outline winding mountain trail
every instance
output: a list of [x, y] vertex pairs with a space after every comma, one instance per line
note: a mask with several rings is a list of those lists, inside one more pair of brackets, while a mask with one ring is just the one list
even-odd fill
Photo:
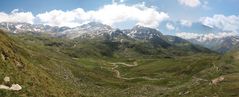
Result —
[[118, 65], [123, 65], [129, 67], [134, 67], [138, 66], [138, 64], [135, 60], [135, 62], [132, 63], [134, 64], [129, 64], [121, 62], [111, 63], [109, 63], [113, 65], [113, 67], [111, 69], [116, 73], [116, 77], [120, 79], [129, 80], [138, 79], [153, 80], [161, 80], [157, 78], [151, 78], [146, 76], [140, 77], [132, 77], [128, 78], [126, 77], [122, 77], [120, 71], [116, 69], [120, 66]]

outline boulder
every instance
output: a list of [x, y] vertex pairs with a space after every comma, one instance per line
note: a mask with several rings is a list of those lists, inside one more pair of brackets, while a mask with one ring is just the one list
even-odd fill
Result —
[[6, 76], [4, 79], [4, 82], [10, 82], [10, 77]]
[[2, 54], [1, 53], [1, 57], [4, 62], [6, 59], [4, 55]]
[[22, 89], [22, 87], [18, 84], [12, 84], [12, 87], [11, 85], [10, 90], [18, 91]]
[[222, 76], [219, 77], [212, 80], [211, 81], [213, 85], [216, 85], [220, 82], [224, 80], [224, 77]]

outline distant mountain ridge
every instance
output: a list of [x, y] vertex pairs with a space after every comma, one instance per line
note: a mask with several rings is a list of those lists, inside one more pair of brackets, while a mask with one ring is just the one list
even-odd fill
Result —
[[[189, 39], [187, 40], [195, 44], [201, 45], [215, 51], [222, 53], [224, 53], [231, 50], [238, 49], [239, 45], [239, 36], [235, 36], [237, 35], [233, 36], [229, 36], [216, 38], [211, 39], [207, 39], [205, 40], [205, 36], [201, 36], [196, 38], [194, 38]], [[202, 40], [203, 38], [204, 40]]]
[[12, 23], [2, 22], [4, 23], [0, 23], [0, 28], [6, 30], [7, 30], [13, 33], [24, 33], [28, 32], [39, 33], [52, 33], [56, 35], [56, 37], [60, 37], [59, 36], [68, 38], [72, 39], [77, 38], [90, 38], [99, 37], [104, 35], [107, 34], [111, 35], [112, 34], [120, 33], [131, 38], [139, 40], [149, 40], [153, 38], [153, 37], [166, 38], [162, 33], [155, 29], [141, 26], [137, 25], [130, 29], [123, 30], [117, 29], [112, 28], [111, 26], [96, 22], [92, 22], [76, 27], [73, 28], [63, 27], [52, 26], [39, 24], [18, 23]]
[[82, 25], [83, 26], [73, 27], [75, 28], [68, 29], [58, 34], [64, 36], [71, 39], [79, 37], [84, 38], [93, 38], [98, 36], [102, 36], [105, 33], [111, 33], [115, 30], [113, 28], [107, 25], [96, 22], [90, 22], [90, 23]]
[[[72, 39], [66, 38], [50, 37], [44, 34], [27, 34], [23, 33], [15, 34], [8, 34], [0, 30], [0, 66], [0, 78], [10, 77], [13, 82], [22, 86], [22, 90], [15, 92], [4, 90], [0, 90], [0, 95], [4, 97], [17, 97], [22, 95], [28, 97], [32, 96], [37, 97], [86, 97], [90, 96], [94, 97], [96, 95], [100, 97], [119, 97], [123, 96], [126, 97], [130, 95], [138, 97], [139, 96], [145, 95], [145, 88], [149, 88], [151, 91], [146, 90], [147, 96], [177, 96], [180, 92], [184, 93], [186, 87], [192, 92], [187, 96], [195, 96], [193, 93], [197, 94], [196, 96], [202, 96], [210, 94], [216, 91], [221, 91], [221, 87], [212, 89], [211, 80], [220, 76], [219, 74], [225, 74], [229, 71], [236, 70], [238, 66], [229, 64], [229, 66], [222, 67], [224, 63], [220, 56], [203, 47], [192, 44], [186, 40], [176, 36], [164, 35], [155, 29], [139, 27], [135, 27], [136, 29], [126, 32], [116, 29], [112, 32], [103, 34], [102, 36], [90, 38], [86, 37], [77, 37]], [[238, 83], [238, 81], [233, 79], [226, 79], [229, 81], [224, 85], [234, 85], [234, 83]], [[132, 38], [125, 33], [130, 33], [132, 32], [135, 37]], [[162, 86], [169, 89], [163, 89], [162, 94], [157, 91], [162, 89]], [[235, 53], [235, 56], [227, 56], [231, 59], [238, 58]], [[229, 78], [231, 74], [224, 77]], [[229, 91], [231, 88], [224, 88]], [[135, 94], [135, 90], [140, 91]], [[232, 90], [236, 91], [237, 87]], [[109, 90], [115, 90], [107, 92]]]
[[32, 32], [37, 32], [35, 33], [40, 32], [60, 32], [64, 31], [71, 28], [67, 27], [62, 27], [52, 26], [40, 24], [33, 24], [25, 23], [15, 22], [17, 23], [13, 22], [1, 22], [0, 24], [0, 28], [11, 32], [14, 33]]
[[[224, 49], [223, 47], [219, 47], [217, 46], [221, 44], [221, 42], [214, 42], [214, 40], [209, 43], [207, 42], [200, 42], [195, 39], [191, 39], [187, 40], [180, 38], [180, 37], [163, 35], [161, 32], [155, 29], [141, 26], [139, 25], [134, 26], [132, 29], [127, 29], [123, 30], [112, 28], [111, 26], [96, 22], [92, 22], [76, 27], [72, 28], [66, 27], [61, 27], [53, 26], [38, 24], [18, 23], [3, 22], [1, 23], [0, 24], [0, 28], [9, 31], [13, 33], [25, 33], [30, 32], [39, 34], [40, 33], [46, 33], [51, 35], [52, 36], [56, 37], [60, 37], [72, 39], [78, 38], [85, 39], [101, 38], [106, 39], [110, 38], [114, 40], [120, 41], [129, 40], [146, 41], [150, 42], [155, 45], [160, 45], [160, 46], [165, 48], [173, 46], [180, 44], [190, 44], [190, 42], [195, 43], [193, 44], [201, 45], [216, 51], [224, 52], [234, 47], [232, 46], [228, 46], [230, 47], [226, 46], [232, 44], [239, 44], [237, 43], [230, 43], [233, 42], [228, 40], [224, 42]], [[211, 44], [215, 44], [216, 47], [209, 47], [210, 45], [215, 46]]]
[[[178, 36], [187, 40], [194, 44], [203, 46], [220, 53], [224, 53], [231, 50], [235, 49], [239, 49], [236, 47], [239, 47], [238, 45], [238, 41], [237, 41], [239, 36], [238, 31], [234, 31], [226, 30], [226, 31], [217, 27], [213, 27], [206, 25], [201, 22], [197, 21], [193, 22], [187, 21], [169, 21], [171, 20], [163, 22], [162, 23], [158, 29], [160, 29], [160, 31], [162, 31], [168, 34], [175, 34], [176, 32], [176, 36]], [[170, 29], [166, 26], [169, 25], [173, 27]]]

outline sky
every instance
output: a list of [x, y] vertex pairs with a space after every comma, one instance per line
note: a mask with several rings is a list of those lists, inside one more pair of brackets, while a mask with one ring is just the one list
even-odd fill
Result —
[[[62, 26], [75, 27], [92, 21], [96, 22], [100, 22], [111, 26], [115, 28], [125, 29], [130, 28], [136, 25], [140, 25], [148, 27], [155, 28], [162, 31], [167, 34], [178, 35], [181, 33], [187, 33], [192, 36], [193, 30], [190, 32], [185, 32], [187, 28], [192, 29], [195, 23], [200, 23], [207, 26], [212, 28], [219, 29], [218, 31], [223, 32], [238, 33], [239, 29], [239, 0], [1, 0], [0, 13], [0, 22], [25, 22], [33, 24], [44, 24], [54, 26]], [[203, 33], [195, 33], [200, 35]]]

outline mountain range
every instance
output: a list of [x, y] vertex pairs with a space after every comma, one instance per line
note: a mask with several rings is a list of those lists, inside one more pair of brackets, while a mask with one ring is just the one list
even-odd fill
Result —
[[[185, 21], [181, 20], [183, 21], [167, 21], [162, 23], [158, 29], [168, 34], [176, 33], [176, 36], [183, 38], [191, 42], [191, 43], [200, 45], [210, 49], [216, 51], [220, 53], [224, 53], [231, 50], [232, 49], [234, 49], [239, 46], [238, 45], [237, 37], [239, 36], [235, 31], [228, 31], [222, 30], [222, 29], [217, 27], [213, 27], [206, 25], [201, 22], [193, 22]], [[170, 28], [170, 30], [168, 26], [172, 27]]]
[[[158, 37], [158, 41], [168, 41], [162, 44], [168, 45], [172, 43], [166, 43], [171, 41], [170, 40], [170, 35], [168, 36], [163, 35], [162, 33], [155, 29], [141, 26], [137, 25], [131, 29], [127, 29], [123, 30], [112, 28], [111, 26], [103, 24], [96, 22], [91, 22], [87, 24], [80, 26], [72, 28], [66, 27], [61, 27], [38, 24], [18, 23], [5, 22], [1, 22], [3, 23], [0, 23], [0, 28], [13, 33], [21, 33], [30, 32], [36, 34], [40, 34], [42, 33], [47, 34], [54, 37], [63, 37], [71, 39], [78, 38], [92, 38], [99, 37], [109, 34], [107, 35], [112, 35], [121, 34], [125, 37], [142, 41], [145, 40], [149, 40], [156, 39], [153, 37]], [[205, 35], [201, 35], [201, 36], [190, 38], [183, 39], [184, 37], [181, 38], [174, 36], [174, 38], [178, 38], [177, 41], [187, 40], [188, 41], [196, 45], [200, 45], [207, 48], [220, 53], [223, 53], [238, 47], [239, 42], [238, 37], [239, 39], [239, 36], [233, 35], [235, 36], [229, 36], [221, 37], [209, 38]], [[205, 34], [212, 32], [216, 30], [218, 31], [218, 29], [214, 29], [199, 23], [193, 23], [191, 28], [194, 32], [196, 28], [198, 33], [199, 31], [205, 32]], [[180, 26], [182, 29], [186, 29], [185, 26]], [[202, 29], [205, 29], [205, 31], [202, 31]], [[173, 24], [178, 24], [179, 25], [179, 23], [175, 23]]]
[[[97, 22], [93, 22], [75, 28], [61, 27], [55, 27], [44, 25], [33, 25], [25, 23], [1, 23], [1, 28], [5, 30], [0, 30], [0, 79], [0, 96], [3, 97], [113, 97], [172, 97], [189, 96], [187, 97], [221, 96], [226, 97], [238, 95], [238, 84], [239, 80], [237, 76], [239, 71], [238, 60], [238, 50], [231, 50], [222, 55], [209, 49], [199, 45], [191, 43], [190, 41], [176, 36], [166, 35], [155, 29], [141, 26], [136, 26], [131, 29], [120, 30]], [[19, 89], [9, 89], [12, 85], [17, 85]]]

